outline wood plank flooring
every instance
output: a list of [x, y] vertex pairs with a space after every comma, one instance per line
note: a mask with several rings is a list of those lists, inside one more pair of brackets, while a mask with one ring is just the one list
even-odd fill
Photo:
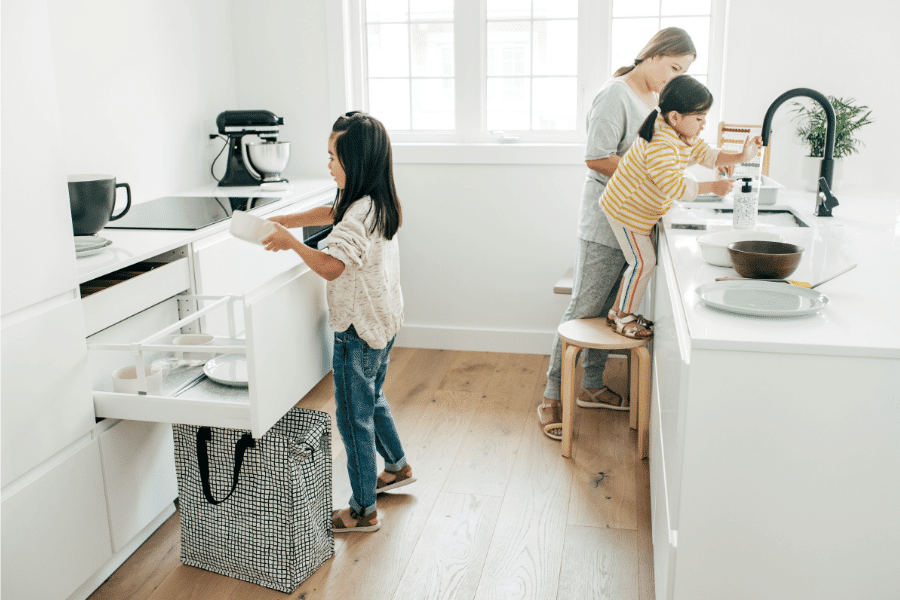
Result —
[[[385, 387], [410, 462], [419, 481], [377, 500], [382, 529], [372, 534], [336, 534], [335, 556], [289, 595], [180, 564], [180, 532], [178, 511], [91, 596], [89, 600], [330, 600], [552, 600], [654, 600], [648, 464], [637, 459], [635, 432], [628, 427], [628, 411], [577, 409], [573, 459], [562, 458], [559, 443], [544, 437], [537, 424], [535, 406], [541, 401], [549, 357], [537, 355], [394, 348]], [[337, 509], [346, 506], [350, 493], [343, 445], [333, 423], [334, 501]], [[325, 411], [334, 417], [333, 384], [329, 375], [297, 405]], [[609, 360], [606, 384], [619, 392], [627, 390], [625, 360]]]

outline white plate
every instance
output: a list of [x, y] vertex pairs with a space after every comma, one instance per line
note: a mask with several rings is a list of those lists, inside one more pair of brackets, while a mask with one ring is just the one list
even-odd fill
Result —
[[105, 247], [112, 244], [111, 241], [101, 237], [95, 236], [74, 236], [74, 243], [76, 252], [81, 252]]
[[214, 358], [208, 361], [204, 366], [204, 373], [213, 381], [226, 385], [238, 387], [248, 387], [248, 368], [246, 356], [237, 354], [226, 354]]
[[828, 302], [828, 298], [817, 291], [788, 284], [762, 281], [722, 281], [705, 284], [698, 287], [696, 293], [703, 304], [721, 310], [737, 314], [762, 317], [797, 317], [813, 315], [823, 308]]

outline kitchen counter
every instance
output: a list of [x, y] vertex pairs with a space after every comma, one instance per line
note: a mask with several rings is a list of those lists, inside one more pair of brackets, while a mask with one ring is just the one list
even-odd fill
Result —
[[[765, 352], [900, 358], [900, 328], [896, 317], [900, 288], [900, 199], [896, 196], [837, 193], [840, 203], [833, 211], [834, 217], [816, 217], [813, 213], [815, 198], [812, 192], [780, 190], [776, 204], [759, 208], [791, 208], [809, 227], [782, 227], [758, 225], [756, 229], [774, 232], [805, 249], [800, 265], [789, 278], [815, 283], [854, 263], [859, 264], [855, 269], [816, 288], [828, 297], [829, 303], [816, 315], [800, 318], [760, 318], [733, 314], [705, 306], [694, 293], [697, 287], [721, 277], [738, 277], [734, 269], [710, 265], [702, 259], [696, 238], [717, 229], [731, 229], [730, 213], [704, 230], [672, 229], [673, 222], [700, 221], [690, 216], [692, 209], [681, 206], [672, 210], [664, 217], [665, 237], [673, 263], [693, 349], [730, 349]], [[729, 199], [701, 205], [705, 208], [732, 208]]]
[[[112, 245], [98, 255], [77, 259], [78, 284], [83, 283], [188, 244], [217, 233], [228, 230], [231, 220], [225, 220], [197, 230], [148, 230], [103, 228], [97, 235], [111, 241]], [[298, 212], [313, 206], [321, 194], [336, 189], [332, 179], [302, 179], [291, 182], [287, 191], [261, 191], [255, 187], [219, 188], [213, 184], [185, 192], [174, 192], [179, 195], [188, 196], [278, 197], [282, 200], [249, 211], [255, 215], [263, 217], [293, 204]]]

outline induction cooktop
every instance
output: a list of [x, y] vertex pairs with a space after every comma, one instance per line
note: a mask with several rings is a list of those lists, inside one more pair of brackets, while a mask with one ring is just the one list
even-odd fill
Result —
[[231, 218], [234, 210], [249, 211], [279, 201], [279, 197], [211, 197], [171, 196], [164, 197], [133, 205], [126, 215], [119, 219], [108, 223], [105, 228], [116, 229], [194, 230]]

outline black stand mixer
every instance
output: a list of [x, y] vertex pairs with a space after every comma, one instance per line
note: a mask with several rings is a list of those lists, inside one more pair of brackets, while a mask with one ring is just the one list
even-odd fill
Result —
[[[218, 182], [219, 187], [250, 186], [269, 187], [265, 184], [284, 184], [288, 180], [280, 176], [289, 159], [290, 146], [288, 142], [277, 142], [277, 136], [284, 119], [264, 110], [238, 110], [221, 112], [218, 116], [216, 122], [219, 134], [228, 136], [228, 155], [225, 175]], [[252, 134], [259, 138], [260, 142], [245, 142], [244, 137]]]

